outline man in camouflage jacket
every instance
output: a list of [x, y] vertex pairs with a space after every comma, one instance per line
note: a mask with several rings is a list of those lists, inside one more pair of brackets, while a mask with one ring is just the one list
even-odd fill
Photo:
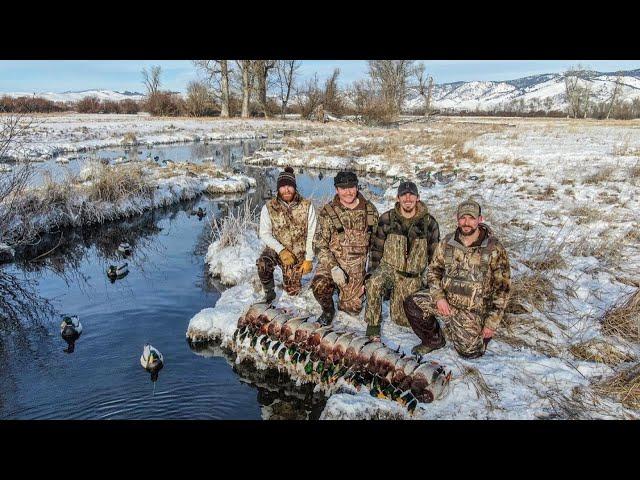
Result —
[[257, 261], [258, 275], [263, 286], [266, 303], [271, 303], [275, 298], [274, 269], [278, 266], [282, 269], [284, 289], [289, 295], [297, 295], [301, 290], [301, 281], [302, 275], [311, 272], [313, 256], [313, 238], [316, 226], [316, 217], [313, 205], [298, 193], [294, 172], [291, 167], [287, 167], [278, 177], [277, 184], [278, 194], [263, 206], [260, 217], [259, 237], [267, 245]]
[[501, 322], [510, 292], [510, 266], [506, 250], [483, 222], [480, 205], [473, 200], [462, 202], [457, 211], [458, 227], [455, 232], [448, 235], [438, 244], [427, 273], [429, 289], [424, 289], [409, 297], [404, 302], [405, 312], [414, 331], [423, 342], [415, 347], [412, 352], [423, 354], [443, 346], [445, 341], [435, 316], [444, 317], [446, 338], [452, 342], [457, 352], [463, 357], [474, 358], [483, 355], [487, 345]]
[[336, 194], [333, 200], [323, 207], [318, 217], [318, 223], [314, 241], [314, 249], [318, 258], [318, 268], [311, 284], [314, 296], [324, 311], [318, 321], [323, 324], [330, 324], [335, 314], [333, 295], [337, 288], [339, 295], [338, 309], [357, 316], [362, 308], [364, 289], [364, 277], [370, 250], [371, 237], [378, 220], [378, 213], [374, 205], [363, 197], [358, 190], [358, 179], [354, 172], [339, 172], [334, 179]]
[[396, 206], [380, 216], [372, 247], [370, 268], [366, 285], [367, 303], [365, 317], [367, 324], [367, 335], [374, 337], [380, 335], [381, 310], [384, 293], [391, 291], [390, 306], [390, 314], [392, 322], [404, 326], [410, 326], [403, 307], [404, 300], [422, 287], [423, 273], [429, 264], [439, 240], [439, 229], [437, 221], [429, 213], [426, 205], [420, 201], [417, 186], [412, 182], [403, 182], [398, 186]]

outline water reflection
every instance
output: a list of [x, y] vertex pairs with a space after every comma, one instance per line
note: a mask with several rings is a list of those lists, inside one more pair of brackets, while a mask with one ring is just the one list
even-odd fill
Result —
[[326, 397], [321, 393], [313, 392], [314, 385], [308, 384], [297, 386], [287, 374], [282, 373], [275, 369], [260, 370], [251, 362], [247, 360], [236, 364], [234, 353], [229, 349], [221, 347], [219, 342], [201, 342], [195, 343], [187, 341], [190, 348], [195, 354], [206, 357], [213, 357], [224, 358], [241, 380], [257, 390], [257, 399], [261, 406], [263, 419], [272, 420], [291, 420], [318, 419], [326, 403]]

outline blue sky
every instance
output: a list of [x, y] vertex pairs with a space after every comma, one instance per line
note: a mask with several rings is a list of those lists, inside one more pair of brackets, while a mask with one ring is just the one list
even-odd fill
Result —
[[[163, 88], [183, 92], [188, 82], [198, 77], [190, 60], [155, 61], [151, 60], [111, 60], [107, 61], [81, 60], [12, 61], [0, 60], [0, 92], [60, 92], [72, 90], [101, 89], [143, 91], [140, 72], [144, 66], [161, 65], [163, 72]], [[595, 61], [587, 60], [425, 60], [427, 71], [433, 75], [437, 83], [476, 80], [508, 80], [535, 74], [561, 72], [578, 63], [590, 68], [601, 71], [627, 70], [640, 68], [640, 61], [614, 60]], [[349, 83], [366, 75], [367, 67], [365, 60], [320, 60], [307, 61], [303, 60], [301, 72], [303, 78], [308, 78], [316, 72], [321, 79], [326, 78], [336, 67], [341, 69], [341, 84]]]

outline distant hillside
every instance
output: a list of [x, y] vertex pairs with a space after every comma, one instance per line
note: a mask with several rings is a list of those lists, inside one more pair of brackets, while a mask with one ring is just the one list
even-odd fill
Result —
[[[461, 111], [505, 109], [520, 102], [546, 111], [557, 110], [562, 111], [567, 108], [564, 79], [561, 74], [541, 74], [507, 81], [476, 81], [435, 84], [433, 94], [433, 104], [435, 108]], [[590, 84], [593, 95], [593, 100], [598, 102], [608, 100], [611, 96], [617, 76], [617, 72], [589, 72], [586, 81]], [[622, 72], [622, 86], [621, 98], [628, 102], [640, 97], [640, 69]], [[423, 99], [415, 94], [409, 96], [404, 107], [408, 109], [420, 108], [423, 104]]]
[[13, 97], [25, 96], [30, 97], [34, 96], [39, 97], [56, 102], [74, 102], [90, 96], [94, 96], [101, 100], [119, 101], [127, 99], [140, 100], [144, 99], [144, 94], [137, 92], [131, 92], [127, 91], [121, 92], [109, 90], [85, 90], [81, 91], [68, 91], [60, 93], [50, 92], [14, 92], [0, 93], [0, 95], [5, 95]]

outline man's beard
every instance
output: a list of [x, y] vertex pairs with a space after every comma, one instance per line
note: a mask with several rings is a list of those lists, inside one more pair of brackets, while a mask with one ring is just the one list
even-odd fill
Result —
[[475, 232], [479, 229], [477, 227], [472, 229], [470, 232], [466, 233], [465, 232], [462, 228], [462, 227], [459, 229], [462, 236], [467, 236], [465, 237], [471, 236], [476, 233]]
[[414, 203], [413, 207], [409, 208], [405, 207], [401, 202], [401, 207], [402, 211], [409, 214], [415, 212], [416, 208], [416, 206]]
[[284, 201], [288, 203], [292, 201], [295, 196], [295, 191], [294, 193], [288, 194], [280, 194], [280, 198]]

